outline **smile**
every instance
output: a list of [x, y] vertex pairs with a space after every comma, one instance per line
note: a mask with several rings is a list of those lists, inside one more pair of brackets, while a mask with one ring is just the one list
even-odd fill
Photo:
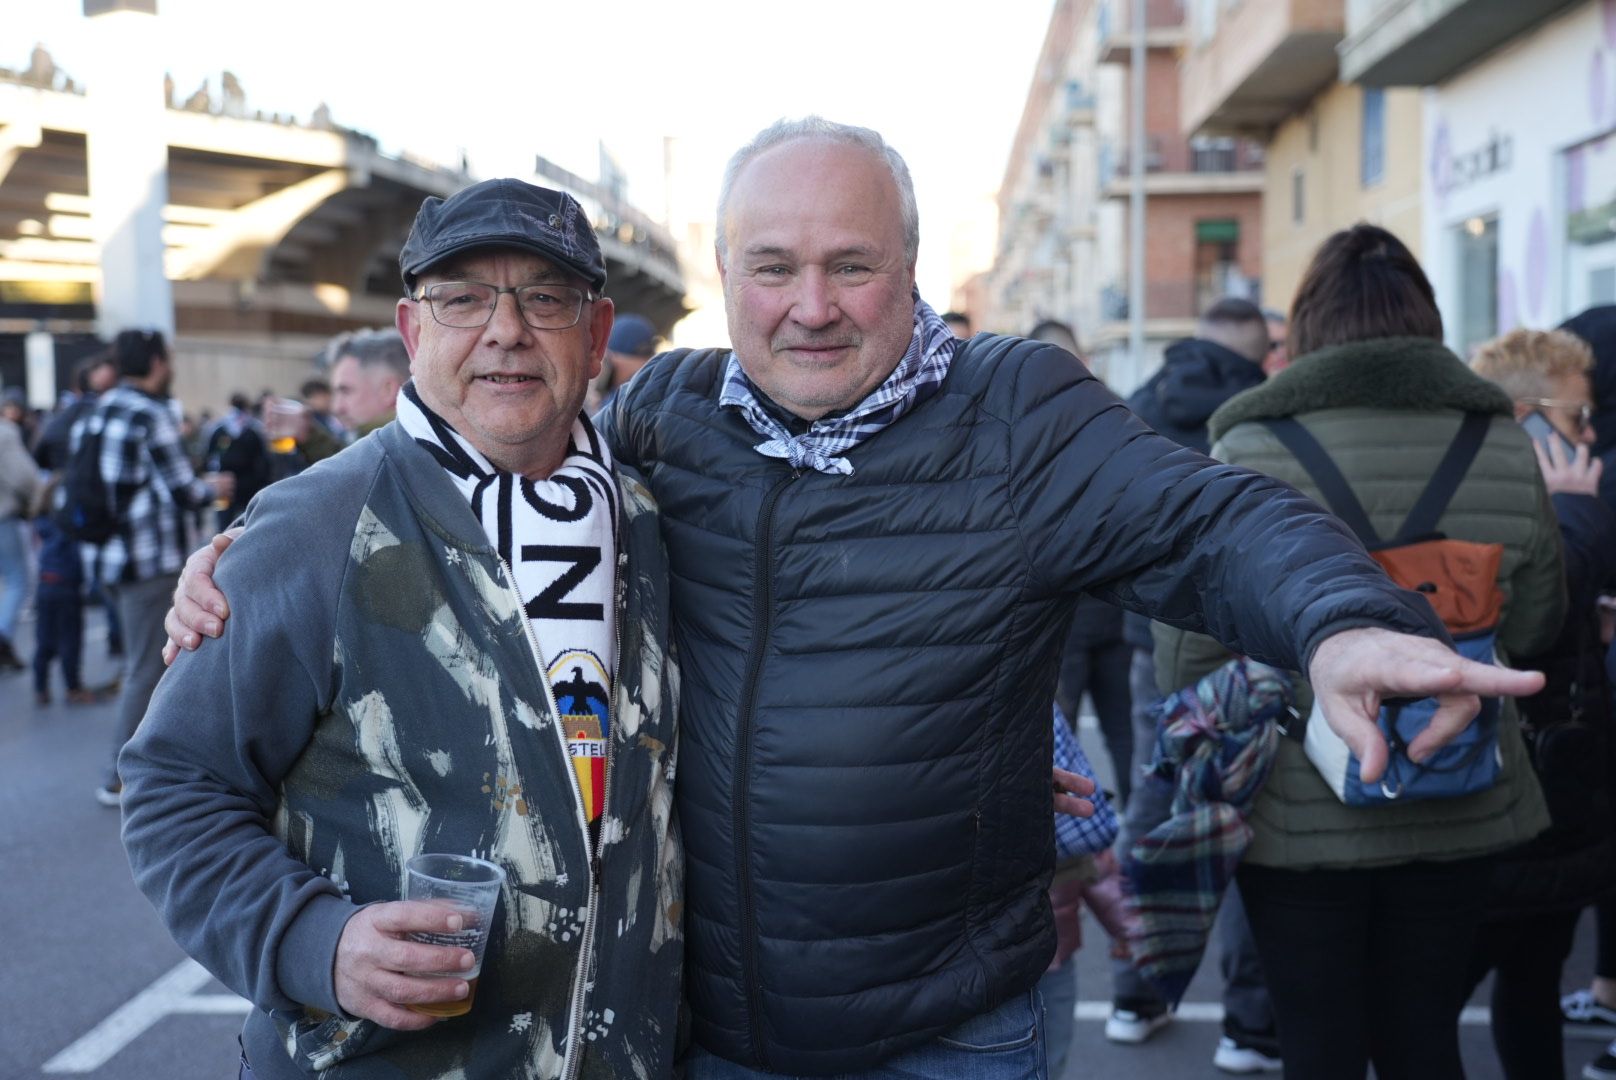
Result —
[[536, 377], [525, 375], [488, 374], [476, 377], [480, 380], [493, 383], [497, 385], [517, 385], [537, 381]]

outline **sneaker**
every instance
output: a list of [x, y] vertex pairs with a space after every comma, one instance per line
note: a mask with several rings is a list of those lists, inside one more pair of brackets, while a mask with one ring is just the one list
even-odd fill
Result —
[[116, 781], [110, 784], [102, 785], [95, 790], [94, 797], [100, 805], [111, 808], [117, 808], [121, 806], [121, 798], [122, 786], [121, 781]]
[[1281, 1071], [1283, 1063], [1279, 1057], [1270, 1055], [1267, 1049], [1247, 1044], [1228, 1034], [1220, 1038], [1213, 1057], [1213, 1066], [1224, 1072], [1239, 1074], [1251, 1074]]
[[99, 699], [94, 691], [83, 688], [67, 690], [66, 698], [67, 704], [74, 705], [95, 704]]
[[35, 701], [37, 706], [49, 706], [51, 703], [51, 693], [47, 690], [43, 690], [35, 692]]
[[1142, 1044], [1172, 1020], [1172, 1012], [1165, 1004], [1145, 1001], [1117, 1001], [1104, 1027], [1104, 1035], [1109, 1041], [1127, 1044]]
[[1581, 1073], [1582, 1080], [1616, 1080], [1616, 1041], [1609, 1045], [1601, 1056], [1585, 1065]]
[[1599, 1002], [1588, 989], [1582, 989], [1561, 998], [1560, 1005], [1564, 1020], [1563, 1033], [1566, 1037], [1605, 1040], [1616, 1038], [1616, 1010], [1606, 1006]]

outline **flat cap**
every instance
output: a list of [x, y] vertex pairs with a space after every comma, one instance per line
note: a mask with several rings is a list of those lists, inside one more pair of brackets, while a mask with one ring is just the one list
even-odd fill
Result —
[[512, 247], [529, 250], [578, 274], [598, 293], [606, 286], [606, 269], [595, 233], [582, 207], [571, 195], [508, 177], [479, 182], [444, 199], [433, 196], [424, 200], [400, 255], [400, 267], [406, 291], [413, 291], [419, 275], [429, 267], [453, 255], [479, 247]]

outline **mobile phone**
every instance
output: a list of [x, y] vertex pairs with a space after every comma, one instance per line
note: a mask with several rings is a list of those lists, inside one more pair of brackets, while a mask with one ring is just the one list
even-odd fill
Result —
[[1521, 419], [1520, 425], [1532, 439], [1542, 447], [1545, 453], [1549, 453], [1549, 443], [1554, 440], [1559, 443], [1567, 461], [1575, 455], [1576, 445], [1555, 428], [1539, 411], [1534, 410]]

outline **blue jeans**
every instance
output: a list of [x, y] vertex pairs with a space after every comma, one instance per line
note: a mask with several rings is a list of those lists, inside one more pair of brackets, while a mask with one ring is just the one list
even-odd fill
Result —
[[28, 589], [28, 564], [22, 523], [16, 517], [0, 518], [0, 637], [9, 643], [14, 637], [19, 617]]
[[1046, 973], [1039, 982], [1038, 989], [1044, 1003], [1046, 1056], [1049, 1080], [1061, 1080], [1067, 1070], [1068, 1059], [1075, 1030], [1075, 1012], [1078, 996], [1076, 960], [1075, 955], [1059, 968]]
[[[840, 1074], [838, 1080], [1048, 1080], [1045, 1058], [1043, 1006], [1037, 990], [1016, 995], [992, 1011], [974, 1017], [930, 1042], [886, 1060], [874, 1068], [856, 1073]], [[782, 1080], [784, 1074], [769, 1073], [731, 1062], [694, 1047], [684, 1060], [686, 1080]]]
[[54, 660], [60, 660], [64, 683], [70, 692], [81, 689], [80, 669], [83, 631], [82, 604], [78, 585], [39, 584], [36, 595], [36, 638], [33, 665], [36, 691], [42, 694], [48, 692], [50, 663]]

